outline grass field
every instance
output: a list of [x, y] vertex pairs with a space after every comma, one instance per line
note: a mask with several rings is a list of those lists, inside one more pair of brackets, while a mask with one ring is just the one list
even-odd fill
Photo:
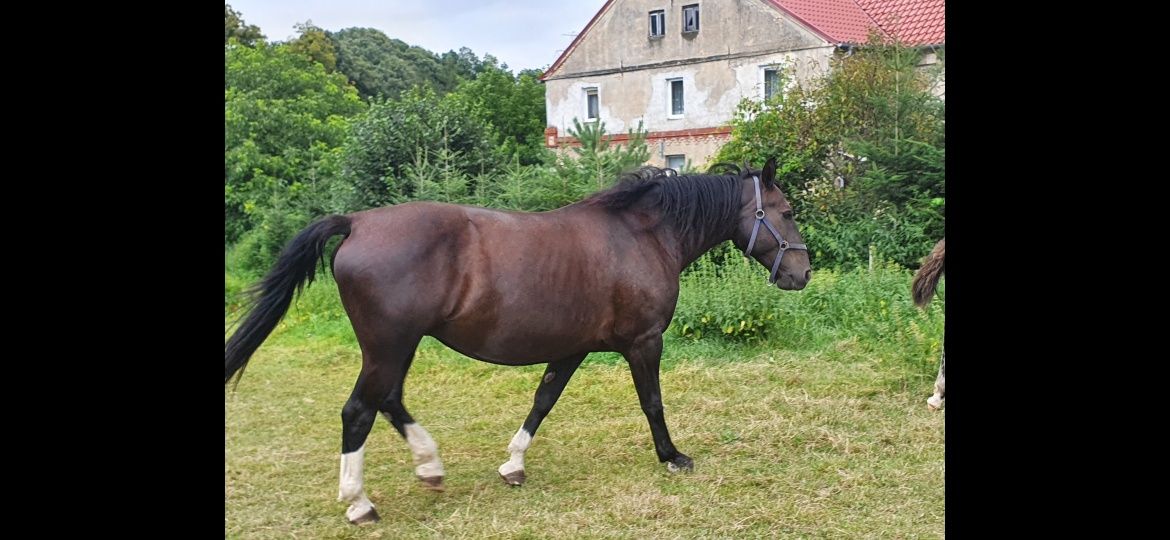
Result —
[[543, 367], [502, 367], [467, 359], [428, 339], [420, 349], [405, 388], [407, 407], [437, 440], [447, 473], [445, 493], [429, 493], [416, 484], [409, 449], [388, 424], [379, 418], [366, 445], [366, 491], [384, 519], [376, 524], [356, 528], [344, 520], [345, 504], [336, 501], [340, 450], [340, 411], [360, 368], [360, 352], [342, 340], [286, 326], [257, 353], [236, 393], [225, 392], [225, 536], [232, 538], [599, 538], [789, 537], [794, 538], [935, 538], [944, 536], [945, 412], [929, 412], [924, 403], [930, 384], [904, 388], [912, 380], [855, 340], [843, 340], [815, 351], [786, 352], [765, 347], [709, 347], [667, 342], [676, 351], [664, 365], [662, 384], [668, 424], [677, 447], [696, 460], [693, 474], [670, 474], [659, 464], [626, 365], [610, 355], [594, 355], [577, 373], [536, 436], [527, 456], [528, 483], [518, 489], [502, 484], [495, 469], [509, 457], [504, 449], [526, 414]]

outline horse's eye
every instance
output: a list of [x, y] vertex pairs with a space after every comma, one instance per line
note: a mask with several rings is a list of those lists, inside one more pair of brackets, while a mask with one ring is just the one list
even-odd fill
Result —
[[791, 211], [787, 211], [783, 213], [783, 217], [790, 220], [793, 219], [793, 212]]

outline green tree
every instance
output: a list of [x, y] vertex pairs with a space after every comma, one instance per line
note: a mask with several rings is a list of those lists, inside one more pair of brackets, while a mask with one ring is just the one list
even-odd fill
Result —
[[613, 184], [621, 174], [641, 165], [649, 159], [650, 152], [645, 142], [646, 133], [641, 122], [636, 128], [628, 131], [626, 144], [611, 144], [611, 137], [607, 136], [604, 122], [581, 122], [574, 117], [574, 127], [568, 129], [569, 134], [578, 140], [580, 145], [572, 148], [572, 152], [576, 155], [576, 159], [569, 161], [577, 170], [579, 174], [587, 178], [592, 190], [601, 190]]
[[256, 41], [264, 39], [265, 37], [257, 26], [245, 24], [242, 18], [242, 14], [233, 10], [229, 4], [225, 4], [225, 46], [233, 36], [242, 44], [249, 46], [253, 46]]
[[492, 58], [474, 80], [464, 81], [454, 93], [478, 110], [481, 117], [490, 123], [493, 129], [493, 142], [497, 147], [502, 160], [510, 161], [514, 156], [524, 165], [547, 162], [550, 152], [544, 147], [543, 132], [545, 125], [545, 98], [544, 87], [532, 72], [526, 72], [514, 77], [509, 71], [495, 65]]
[[445, 144], [432, 155], [424, 149], [419, 149], [413, 163], [406, 165], [403, 169], [403, 182], [411, 187], [415, 199], [451, 203], [462, 203], [473, 202], [469, 194], [469, 174], [458, 165], [462, 158], [459, 152], [451, 150], [449, 146]]
[[225, 241], [232, 242], [260, 222], [258, 210], [267, 206], [275, 193], [286, 199], [289, 191], [300, 193], [332, 180], [336, 175], [341, 145], [346, 137], [350, 117], [360, 113], [366, 106], [340, 74], [327, 74], [322, 65], [294, 52], [287, 46], [272, 46], [260, 41], [253, 48], [230, 43], [225, 50]]
[[732, 139], [720, 149], [713, 162], [741, 163], [748, 162], [760, 167], [770, 156], [777, 159], [777, 181], [786, 193], [791, 193], [803, 187], [805, 183], [821, 176], [825, 169], [825, 161], [838, 137], [826, 125], [827, 110], [815, 104], [823, 95], [823, 91], [797, 83], [785, 95], [766, 102], [744, 100], [738, 107], [732, 123]]
[[354, 84], [363, 98], [368, 99], [380, 96], [394, 100], [413, 86], [426, 86], [444, 94], [454, 89], [458, 81], [447, 76], [450, 70], [441, 65], [437, 56], [423, 48], [409, 45], [399, 40], [390, 38], [379, 30], [367, 28], [349, 28], [330, 34], [337, 49], [337, 69], [348, 77]]
[[311, 21], [295, 24], [299, 36], [288, 44], [290, 50], [306, 56], [322, 65], [327, 73], [335, 72], [337, 63], [336, 50], [332, 40], [324, 30], [313, 25]]
[[462, 47], [458, 51], [451, 50], [439, 56], [439, 61], [444, 71], [444, 82], [454, 88], [461, 80], [473, 80], [484, 68], [484, 64], [470, 48]]
[[[488, 125], [468, 102], [452, 95], [440, 98], [431, 87], [417, 87], [403, 93], [399, 99], [375, 99], [366, 114], [354, 122], [351, 136], [346, 143], [344, 151], [345, 177], [356, 188], [354, 206], [368, 208], [411, 199], [416, 196], [415, 185], [404, 178], [405, 166], [417, 162], [420, 150], [428, 161], [443, 149], [459, 156], [454, 168], [470, 176], [494, 170], [492, 135]], [[471, 192], [476, 186], [469, 186]]]

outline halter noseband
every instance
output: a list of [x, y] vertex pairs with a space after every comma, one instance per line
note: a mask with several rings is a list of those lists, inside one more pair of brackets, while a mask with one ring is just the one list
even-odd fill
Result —
[[755, 193], [756, 213], [755, 211], [756, 222], [744, 253], [745, 257], [750, 256], [762, 223], [778, 242], [779, 250], [772, 265], [769, 283], [774, 285], [783, 256], [787, 250], [807, 250], [806, 244], [791, 244], [784, 240], [776, 228], [766, 219], [762, 204], [760, 181], [757, 175], [753, 175]]

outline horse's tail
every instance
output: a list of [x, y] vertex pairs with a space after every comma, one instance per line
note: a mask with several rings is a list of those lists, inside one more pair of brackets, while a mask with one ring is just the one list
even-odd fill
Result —
[[324, 249], [328, 240], [335, 235], [349, 235], [351, 231], [351, 218], [339, 215], [330, 215], [311, 224], [303, 230], [285, 247], [274, 266], [261, 281], [250, 288], [244, 293], [248, 298], [245, 309], [247, 316], [225, 345], [225, 386], [237, 372], [237, 384], [250, 357], [271, 332], [288, 309], [295, 294], [314, 279], [316, 262], [319, 258], [324, 267]]
[[943, 274], [945, 269], [944, 261], [945, 257], [945, 238], [938, 242], [926, 259], [914, 277], [911, 285], [913, 301], [920, 307], [926, 307], [934, 293], [940, 278]]

